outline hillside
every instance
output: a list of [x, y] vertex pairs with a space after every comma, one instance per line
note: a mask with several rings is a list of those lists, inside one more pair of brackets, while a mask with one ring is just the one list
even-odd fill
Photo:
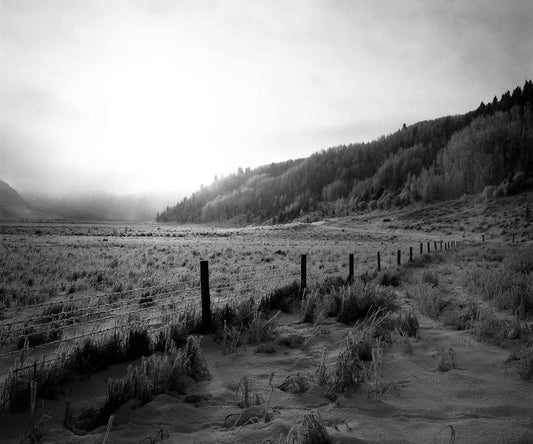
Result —
[[0, 180], [0, 220], [40, 220], [53, 218], [52, 216], [44, 212], [39, 211], [33, 207], [19, 195], [17, 191], [15, 190], [4, 181]]
[[487, 104], [482, 102], [476, 110], [462, 115], [448, 116], [404, 126], [397, 132], [370, 142], [337, 146], [314, 154], [308, 158], [284, 162], [238, 172], [213, 183], [158, 214], [157, 221], [202, 222], [236, 219], [241, 221], [283, 223], [310, 212], [316, 212], [320, 216], [379, 208], [401, 207], [417, 201], [432, 202], [456, 198], [466, 194], [488, 193], [497, 196], [512, 195], [531, 188], [533, 172], [533, 84], [529, 79], [523, 86], [507, 92]]

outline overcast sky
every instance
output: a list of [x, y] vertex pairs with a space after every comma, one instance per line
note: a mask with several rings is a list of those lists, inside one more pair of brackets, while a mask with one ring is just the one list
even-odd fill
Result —
[[533, 77], [533, 2], [506, 0], [445, 1], [251, 0], [150, 0], [0, 0], [0, 178], [26, 193], [34, 191], [55, 193], [107, 191], [126, 194], [145, 192], [188, 193], [212, 181], [215, 174], [228, 174], [236, 169], [310, 155], [317, 150], [344, 143], [368, 141], [397, 130], [401, 124], [466, 112]]

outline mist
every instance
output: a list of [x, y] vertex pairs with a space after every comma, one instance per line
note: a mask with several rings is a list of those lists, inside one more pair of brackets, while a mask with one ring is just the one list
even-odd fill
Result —
[[0, 177], [25, 195], [64, 198], [79, 195], [141, 195], [147, 193], [174, 201], [219, 177], [242, 168], [307, 156], [329, 146], [372, 140], [413, 122], [475, 109], [481, 100], [491, 101], [494, 91], [503, 91], [522, 83], [533, 70], [532, 45], [532, 2], [525, 1], [428, 2], [420, 0], [399, 2], [297, 1], [233, 2], [115, 1], [76, 2], [52, 0], [1, 0], [0, 29], [1, 52], [0, 75]]

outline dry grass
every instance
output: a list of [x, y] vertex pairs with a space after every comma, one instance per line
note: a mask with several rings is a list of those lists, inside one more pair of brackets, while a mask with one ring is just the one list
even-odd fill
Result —
[[417, 283], [409, 286], [406, 291], [407, 296], [411, 299], [415, 301], [420, 312], [434, 319], [438, 319], [446, 308], [450, 307], [452, 303], [451, 298], [447, 296], [439, 289], [427, 283]]
[[304, 417], [302, 424], [292, 426], [283, 442], [285, 444], [328, 444], [331, 442], [328, 436], [323, 420], [318, 412], [313, 411], [305, 416]]
[[268, 320], [263, 318], [264, 314], [260, 311], [256, 311], [250, 324], [248, 330], [248, 344], [256, 344], [273, 340], [276, 337], [278, 328], [275, 320], [277, 316], [277, 314]]
[[474, 336], [478, 341], [496, 344], [501, 344], [507, 337], [507, 331], [509, 323], [503, 320], [499, 319], [493, 310], [482, 309], [477, 313], [477, 317], [473, 320], [472, 332]]
[[96, 427], [106, 424], [110, 416], [119, 407], [129, 400], [137, 400], [142, 404], [149, 402], [158, 394], [169, 392], [183, 393], [185, 389], [185, 382], [184, 377], [188, 376], [196, 380], [201, 380], [209, 378], [209, 370], [200, 348], [200, 341], [198, 337], [190, 336], [185, 346], [179, 349], [172, 344], [164, 354], [157, 354], [142, 359], [139, 365], [129, 365], [126, 376], [121, 378], [109, 379], [107, 396], [104, 405], [98, 409], [91, 407], [75, 414], [67, 406], [64, 422], [66, 428], [73, 429], [83, 427], [84, 430], [91, 430]]
[[278, 386], [279, 389], [285, 392], [293, 393], [297, 394], [306, 392], [310, 387], [311, 383], [311, 379], [309, 376], [298, 373], [296, 374], [287, 376], [285, 380]]
[[51, 417], [50, 413], [45, 411], [43, 405], [39, 410], [32, 413], [28, 424], [25, 431], [20, 438], [19, 444], [40, 444], [46, 442], [46, 437], [49, 433]]
[[533, 345], [523, 346], [520, 350], [519, 355], [518, 370], [517, 368], [518, 373], [523, 380], [528, 381], [533, 377]]
[[317, 383], [321, 386], [330, 386], [332, 376], [328, 369], [327, 360], [328, 362], [328, 352], [326, 348], [323, 348], [322, 354], [322, 358], [317, 367], [315, 373], [315, 379]]
[[271, 404], [273, 389], [271, 389], [270, 394], [266, 402], [261, 394], [257, 392], [253, 392], [251, 378], [244, 373], [235, 390], [236, 396], [240, 398], [238, 405], [242, 410], [238, 412], [227, 415], [224, 420], [224, 426], [227, 428], [243, 427], [249, 424], [258, 423], [262, 421], [266, 423], [271, 421], [275, 415], [279, 413], [276, 409], [272, 408]]
[[338, 315], [339, 322], [351, 324], [370, 315], [379, 311], [390, 312], [395, 311], [398, 307], [396, 296], [391, 289], [373, 284], [365, 284], [357, 280], [355, 283], [348, 287], [343, 288], [337, 293], [331, 294], [334, 299], [340, 301]]
[[456, 354], [454, 350], [450, 347], [447, 348], [443, 346], [436, 350], [440, 358], [440, 361], [438, 365], [438, 370], [442, 372], [446, 372], [452, 369], [456, 368], [455, 358]]
[[468, 265], [463, 275], [463, 284], [473, 295], [477, 295], [492, 303], [497, 310], [509, 310], [513, 313], [518, 315], [520, 319], [524, 319], [527, 314], [533, 312], [533, 260], [533, 254], [530, 248], [519, 247], [515, 249], [499, 245], [488, 247], [481, 247], [475, 250], [470, 250], [467, 257], [465, 252], [462, 257], [476, 262]]

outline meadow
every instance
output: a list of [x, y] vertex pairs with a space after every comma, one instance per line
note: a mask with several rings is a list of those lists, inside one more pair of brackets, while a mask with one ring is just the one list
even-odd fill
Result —
[[[3, 392], [0, 431], [6, 442], [350, 442], [505, 442], [527, 442], [533, 438], [533, 425], [530, 419], [533, 369], [532, 282], [533, 257], [524, 202], [501, 205], [484, 214], [482, 202], [471, 205], [451, 203], [445, 217], [437, 207], [352, 215], [310, 223], [304, 221], [272, 226], [226, 227], [99, 223], [4, 224], [0, 227], [2, 267], [0, 281]], [[200, 260], [209, 261], [213, 330], [202, 331], [200, 308]], [[307, 290], [300, 289], [300, 259], [307, 254]], [[349, 254], [354, 254], [355, 278], [349, 282]], [[511, 210], [513, 227], [497, 228]], [[425, 216], [424, 230], [413, 228]], [[381, 257], [381, 271], [377, 271], [377, 252]]]

